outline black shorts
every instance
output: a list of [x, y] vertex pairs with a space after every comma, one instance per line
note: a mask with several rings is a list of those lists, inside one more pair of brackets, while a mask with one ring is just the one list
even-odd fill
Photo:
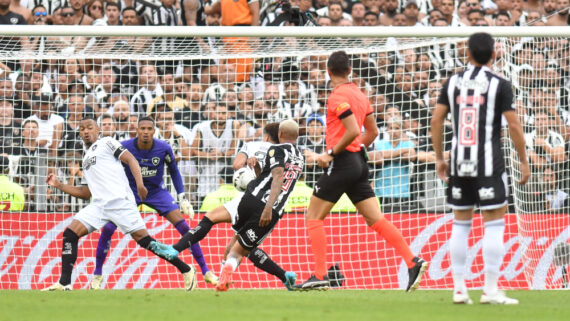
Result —
[[345, 192], [354, 205], [361, 201], [376, 196], [369, 182], [369, 171], [367, 163], [364, 156], [365, 151], [357, 152], [352, 152], [344, 151], [335, 157], [316, 183], [313, 191], [313, 195], [330, 202], [335, 203], [339, 200], [343, 193]]
[[248, 193], [245, 193], [238, 206], [238, 218], [236, 222], [232, 227], [238, 236], [238, 241], [241, 246], [250, 251], [260, 245], [271, 232], [279, 220], [279, 214], [275, 211], [273, 211], [271, 221], [269, 225], [262, 227], [259, 226], [259, 221], [265, 206], [265, 204]]
[[502, 173], [504, 174], [492, 177], [460, 177], [454, 176], [450, 177], [447, 189], [447, 203], [455, 210], [464, 210], [474, 208], [477, 204], [481, 210], [487, 210], [496, 209], [507, 205], [508, 191], [507, 173]]

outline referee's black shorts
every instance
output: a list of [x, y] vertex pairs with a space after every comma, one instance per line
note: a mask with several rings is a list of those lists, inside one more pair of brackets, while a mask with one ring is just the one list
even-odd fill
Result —
[[280, 217], [276, 211], [272, 211], [272, 218], [270, 222], [267, 226], [261, 227], [259, 225], [259, 220], [266, 204], [246, 192], [242, 198], [238, 206], [238, 215], [236, 223], [231, 227], [237, 232], [239, 244], [244, 248], [250, 251], [260, 245], [271, 232], [277, 223]]
[[354, 205], [361, 201], [372, 197], [376, 197], [374, 192], [370, 185], [368, 176], [369, 172], [367, 162], [364, 156], [365, 151], [355, 152], [343, 151], [333, 159], [329, 166], [315, 184], [313, 195], [329, 202], [336, 203], [345, 192]]

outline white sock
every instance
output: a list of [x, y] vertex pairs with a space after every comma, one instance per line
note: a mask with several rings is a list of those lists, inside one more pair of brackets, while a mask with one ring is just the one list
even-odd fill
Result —
[[465, 268], [467, 256], [468, 244], [468, 238], [472, 224], [472, 220], [459, 220], [455, 219], [453, 222], [451, 235], [449, 243], [449, 247], [453, 280], [454, 282], [454, 291], [466, 293], [467, 289], [465, 283]]
[[239, 263], [235, 257], [230, 257], [226, 260], [226, 264], [228, 264], [232, 266], [232, 270], [234, 271], [236, 270]]
[[504, 234], [505, 224], [504, 219], [490, 221], [485, 223], [485, 230], [482, 244], [485, 276], [485, 281], [483, 291], [488, 294], [495, 293], [498, 289], [498, 279], [500, 275], [500, 269], [503, 259], [505, 251], [504, 244]]
[[226, 262], [226, 260], [222, 260], [221, 262], [220, 271], [221, 274], [221, 270], [222, 271], [224, 266]]

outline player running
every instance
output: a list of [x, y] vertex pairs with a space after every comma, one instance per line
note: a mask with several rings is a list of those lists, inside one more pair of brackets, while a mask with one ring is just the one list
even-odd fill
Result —
[[[72, 270], [77, 258], [78, 242], [79, 238], [101, 228], [108, 222], [113, 222], [124, 234], [130, 234], [140, 246], [156, 254], [148, 245], [155, 240], [149, 235], [141, 216], [137, 209], [134, 196], [121, 162], [126, 164], [131, 172], [136, 185], [137, 197], [144, 201], [148, 192], [144, 185], [140, 167], [134, 156], [117, 141], [109, 137], [98, 138], [100, 130], [95, 120], [91, 118], [85, 118], [80, 123], [79, 131], [86, 148], [82, 166], [83, 170], [82, 182], [88, 185], [76, 186], [61, 183], [54, 174], [49, 174], [46, 180], [47, 184], [73, 196], [87, 200], [92, 199], [91, 203], [77, 213], [69, 226], [63, 231], [62, 254], [62, 269], [59, 281], [41, 291], [63, 291], [72, 289], [71, 280]], [[166, 260], [173, 265], [183, 274], [186, 290], [192, 290], [196, 284], [196, 270], [179, 259], [175, 258]]]
[[[312, 250], [315, 260], [315, 272], [306, 282], [299, 285], [302, 290], [329, 288], [326, 264], [327, 243], [323, 222], [342, 194], [346, 193], [370, 227], [383, 237], [403, 258], [408, 268], [409, 280], [406, 291], [414, 291], [418, 286], [422, 276], [428, 266], [427, 262], [413, 254], [399, 230], [383, 216], [373, 190], [368, 182], [368, 168], [365, 148], [360, 145], [369, 146], [378, 134], [373, 110], [368, 99], [349, 78], [351, 72], [349, 56], [343, 51], [332, 52], [326, 64], [334, 88], [327, 101], [327, 124], [325, 133], [327, 152], [317, 156], [318, 165], [326, 169], [315, 185], [306, 216], [307, 227]], [[361, 127], [365, 127], [365, 132], [361, 135]]]
[[[525, 148], [523, 132], [513, 105], [513, 96], [511, 83], [493, 73], [490, 68], [495, 56], [493, 37], [486, 33], [477, 33], [470, 36], [468, 42], [468, 56], [470, 64], [465, 70], [450, 77], [443, 87], [431, 123], [433, 145], [436, 156], [436, 167], [439, 177], [447, 183], [447, 201], [454, 211], [454, 220], [449, 244], [452, 273], [454, 283], [453, 302], [460, 304], [473, 304], [466, 289], [465, 278], [468, 243], [468, 237], [471, 227], [474, 206], [479, 205], [483, 215], [484, 227], [484, 235], [482, 240], [485, 280], [480, 303], [489, 304], [518, 304], [518, 300], [507, 297], [503, 292], [498, 290], [498, 280], [505, 250], [503, 241], [505, 224], [504, 217], [507, 207], [508, 187], [501, 141], [501, 127], [502, 115], [506, 118], [511, 136], [519, 157], [521, 177], [518, 184], [525, 184], [531, 175]], [[443, 123], [451, 110], [453, 133], [450, 165], [444, 160], [442, 144], [443, 138]]]
[[[257, 248], [269, 234], [282, 216], [284, 207], [297, 181], [302, 175], [304, 164], [304, 157], [295, 145], [298, 135], [298, 124], [291, 120], [286, 120], [279, 125], [278, 144], [270, 146], [267, 152], [261, 173], [258, 178], [249, 184], [237, 207], [237, 212], [232, 221], [232, 227], [236, 233], [235, 242], [230, 241], [228, 254], [216, 290], [221, 291], [227, 291], [231, 283], [231, 275], [237, 268], [243, 257], [256, 252]], [[158, 242], [154, 243], [155, 249], [166, 257], [175, 257], [195, 241], [204, 237], [213, 224], [212, 220], [204, 219], [194, 230], [186, 234], [175, 246], [169, 246]], [[294, 282], [294, 274], [284, 272], [276, 263], [273, 268], [280, 268], [281, 274], [276, 270], [271, 271], [261, 268], [271, 274], [278, 276], [290, 290]], [[251, 260], [258, 255], [249, 256]], [[286, 274], [292, 275], [291, 280]], [[230, 209], [227, 213], [233, 212]]]
[[[161, 140], [153, 138], [155, 131], [155, 124], [153, 119], [149, 117], [143, 117], [138, 120], [137, 137], [122, 142], [123, 147], [131, 153], [140, 165], [144, 185], [148, 191], [147, 199], [141, 200], [135, 193], [136, 205], [145, 204], [151, 207], [164, 217], [183, 235], [191, 229], [181, 214], [180, 209], [187, 215], [193, 217], [194, 213], [190, 203], [185, 196], [183, 182], [172, 149], [169, 144]], [[102, 268], [111, 244], [111, 239], [117, 227], [114, 223], [109, 222], [102, 229], [96, 252], [96, 265], [90, 287], [92, 289], [101, 289], [103, 279]], [[217, 276], [209, 270], [198, 242], [191, 247], [191, 253], [200, 267], [206, 282], [216, 286], [218, 280]], [[169, 173], [178, 194], [179, 207], [166, 187], [163, 180], [165, 163], [168, 167]], [[136, 192], [137, 185], [130, 168], [125, 166], [125, 170], [131, 189]]]

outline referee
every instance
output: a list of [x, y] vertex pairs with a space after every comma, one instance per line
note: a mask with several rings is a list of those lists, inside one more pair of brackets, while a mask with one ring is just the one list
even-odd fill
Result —
[[[518, 300], [507, 297], [503, 292], [498, 290], [498, 280], [505, 250], [503, 242], [504, 227], [504, 216], [507, 206], [508, 189], [506, 172], [500, 137], [502, 116], [506, 118], [514, 145], [520, 159], [521, 185], [526, 183], [530, 176], [530, 171], [526, 153], [523, 132], [513, 105], [513, 96], [511, 83], [493, 73], [490, 68], [495, 57], [493, 37], [486, 33], [475, 33], [468, 38], [468, 56], [470, 64], [465, 70], [451, 76], [443, 86], [431, 123], [433, 148], [436, 154], [436, 166], [439, 177], [448, 183], [447, 194], [447, 201], [454, 211], [454, 220], [449, 244], [452, 273], [454, 282], [453, 302], [460, 304], [472, 304], [465, 283], [465, 276], [469, 233], [471, 228], [474, 207], [478, 205], [482, 212], [484, 222], [483, 253], [485, 281], [480, 303], [489, 304], [518, 304]], [[442, 145], [442, 127], [448, 112], [452, 115], [453, 136], [450, 165], [444, 161]]]
[[[334, 88], [327, 101], [326, 152], [317, 156], [318, 165], [326, 169], [315, 185], [306, 216], [307, 227], [315, 262], [315, 270], [312, 276], [298, 287], [304, 290], [327, 288], [329, 284], [326, 266], [327, 245], [323, 222], [326, 217], [343, 193], [347, 194], [369, 226], [383, 237], [392, 245], [403, 258], [409, 269], [409, 282], [406, 291], [412, 291], [417, 288], [428, 265], [426, 261], [414, 255], [399, 230], [384, 217], [368, 180], [368, 169], [365, 151], [361, 145], [367, 146], [371, 144], [378, 134], [373, 110], [367, 97], [348, 79], [351, 72], [349, 56], [343, 51], [338, 51], [331, 54], [327, 63], [328, 72]], [[361, 136], [360, 130], [364, 125], [365, 131]]]

